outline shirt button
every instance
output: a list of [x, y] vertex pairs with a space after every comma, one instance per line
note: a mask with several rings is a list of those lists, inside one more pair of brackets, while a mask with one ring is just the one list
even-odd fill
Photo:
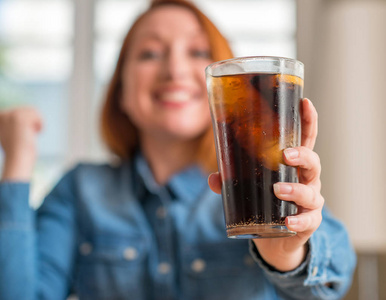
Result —
[[158, 265], [158, 272], [161, 274], [165, 275], [169, 273], [171, 269], [171, 267], [169, 263], [163, 262]]
[[92, 251], [92, 246], [91, 244], [87, 242], [83, 242], [80, 246], [79, 249], [80, 253], [85, 256], [89, 255]]
[[316, 276], [318, 272], [318, 268], [316, 265], [312, 270], [312, 276]]
[[132, 247], [129, 247], [124, 250], [123, 255], [124, 259], [128, 260], [129, 261], [136, 259], [138, 255], [138, 253], [136, 249]]
[[160, 206], [156, 211], [156, 216], [160, 219], [164, 219], [166, 217], [167, 213], [166, 207], [165, 209], [163, 206]]
[[191, 268], [194, 272], [199, 273], [204, 271], [206, 267], [206, 264], [204, 260], [202, 259], [196, 259], [192, 262], [191, 267]]

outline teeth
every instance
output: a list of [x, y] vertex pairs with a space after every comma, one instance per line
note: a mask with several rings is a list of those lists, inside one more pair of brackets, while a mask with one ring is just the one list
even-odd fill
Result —
[[178, 103], [185, 102], [190, 100], [190, 93], [183, 91], [177, 91], [175, 92], [165, 92], [159, 95], [159, 99], [163, 101], [173, 102]]

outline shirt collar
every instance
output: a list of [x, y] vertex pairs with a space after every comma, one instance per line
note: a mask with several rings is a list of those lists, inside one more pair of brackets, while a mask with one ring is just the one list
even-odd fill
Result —
[[159, 194], [165, 192], [165, 189], [171, 196], [171, 198], [180, 201], [191, 201], [197, 198], [204, 190], [208, 189], [207, 176], [198, 165], [193, 165], [183, 170], [172, 176], [166, 185], [164, 186], [159, 185], [155, 180], [150, 168], [145, 158], [139, 151], [134, 158], [134, 163], [135, 173], [137, 174], [134, 186], [134, 191], [139, 197], [144, 194], [146, 190], [154, 194]]

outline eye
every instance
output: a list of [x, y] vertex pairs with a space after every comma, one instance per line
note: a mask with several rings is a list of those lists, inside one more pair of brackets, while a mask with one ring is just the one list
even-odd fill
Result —
[[190, 51], [191, 56], [195, 58], [211, 59], [211, 54], [209, 50], [195, 49], [194, 49]]
[[139, 54], [139, 59], [142, 60], [148, 60], [157, 59], [161, 57], [162, 53], [161, 53], [158, 51], [148, 49], [141, 51]]

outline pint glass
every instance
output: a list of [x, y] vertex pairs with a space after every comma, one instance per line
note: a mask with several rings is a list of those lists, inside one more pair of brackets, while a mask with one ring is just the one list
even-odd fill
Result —
[[283, 159], [283, 149], [300, 146], [301, 131], [300, 108], [303, 91], [304, 65], [297, 60], [277, 57], [243, 57], [213, 63], [206, 68], [207, 86], [216, 145], [217, 160], [222, 181], [222, 197], [225, 216], [227, 236], [231, 238], [263, 238], [294, 236], [295, 232], [289, 231], [285, 225], [285, 217], [297, 214], [297, 206], [292, 202], [279, 200], [273, 193], [273, 184], [277, 182], [298, 182], [297, 168], [285, 165]]

